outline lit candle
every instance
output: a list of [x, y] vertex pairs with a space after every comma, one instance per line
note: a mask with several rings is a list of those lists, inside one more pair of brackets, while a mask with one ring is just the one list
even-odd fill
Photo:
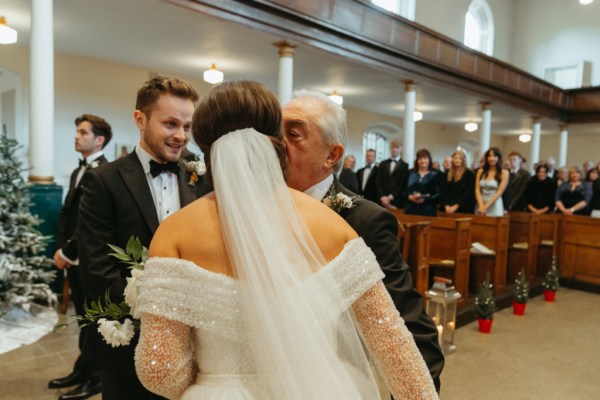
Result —
[[442, 345], [443, 341], [442, 335], [443, 337], [443, 326], [441, 325], [437, 325], [438, 335], [438, 339], [440, 347], [443, 351]]

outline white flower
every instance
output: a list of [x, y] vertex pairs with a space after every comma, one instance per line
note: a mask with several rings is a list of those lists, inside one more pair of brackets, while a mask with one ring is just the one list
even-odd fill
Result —
[[96, 160], [93, 161], [87, 166], [92, 169], [97, 167], [99, 166], [99, 162]]
[[190, 174], [190, 178], [187, 185], [194, 186], [198, 180], [198, 176], [206, 174], [206, 168], [205, 164], [201, 161], [184, 161], [186, 167], [186, 171]]
[[344, 208], [351, 208], [353, 205], [353, 200], [348, 196], [340, 192], [336, 194], [337, 201], [338, 200]]
[[345, 194], [340, 192], [336, 193], [333, 185], [331, 187], [326, 196], [322, 201], [325, 205], [329, 207], [338, 213], [339, 213], [346, 209], [350, 209], [356, 206], [358, 200], [362, 198], [362, 196], [355, 196], [351, 197]]
[[134, 335], [134, 326], [132, 320], [128, 319], [128, 318], [124, 320], [123, 324], [115, 320], [109, 320], [102, 318], [97, 321], [99, 326], [98, 331], [103, 337], [105, 341], [113, 347], [117, 347], [129, 344]]
[[141, 283], [141, 279], [144, 274], [144, 270], [133, 268], [131, 271], [132, 276], [127, 278], [127, 284], [124, 290], [124, 294], [126, 303], [130, 306], [130, 313], [134, 318], [139, 319], [140, 317], [137, 312], [136, 309]]

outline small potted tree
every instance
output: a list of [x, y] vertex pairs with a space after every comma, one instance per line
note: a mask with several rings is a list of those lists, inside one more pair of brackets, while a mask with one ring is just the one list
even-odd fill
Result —
[[480, 284], [479, 290], [475, 300], [475, 311], [478, 317], [478, 321], [479, 331], [483, 333], [490, 333], [493, 321], [493, 315], [496, 309], [496, 304], [493, 295], [492, 285], [490, 281], [490, 274], [488, 271], [485, 281]]
[[514, 293], [514, 297], [512, 302], [513, 308], [513, 313], [517, 315], [524, 315], [526, 304], [529, 298], [529, 283], [526, 278], [524, 269], [522, 268], [518, 274], [515, 281]]
[[542, 284], [544, 289], [544, 297], [545, 301], [553, 302], [555, 300], [556, 292], [559, 287], [559, 274], [556, 260], [556, 256], [553, 256], [552, 265], [546, 274]]

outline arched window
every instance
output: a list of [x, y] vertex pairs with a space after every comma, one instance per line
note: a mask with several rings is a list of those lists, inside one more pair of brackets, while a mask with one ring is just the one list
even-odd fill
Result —
[[389, 154], [389, 147], [387, 138], [383, 135], [379, 133], [371, 131], [366, 131], [363, 136], [363, 154], [366, 154], [367, 149], [374, 149], [376, 153], [376, 162], [378, 163], [387, 158]]
[[493, 16], [490, 8], [485, 0], [473, 0], [470, 5], [466, 14], [465, 21], [464, 40], [464, 44], [469, 47], [482, 52], [488, 55], [493, 55], [494, 35], [494, 27]]
[[415, 17], [415, 0], [371, 0], [373, 4], [374, 4], [410, 20], [414, 21]]

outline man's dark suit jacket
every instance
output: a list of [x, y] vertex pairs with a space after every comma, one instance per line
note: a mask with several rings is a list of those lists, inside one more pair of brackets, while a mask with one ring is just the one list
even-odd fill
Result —
[[[80, 181], [78, 187], [75, 186], [80, 167], [77, 167], [72, 173], [70, 179], [69, 189], [60, 213], [58, 224], [57, 241], [57, 245], [62, 251], [65, 256], [72, 260], [78, 259], [77, 240], [74, 234], [77, 228], [79, 211], [79, 205], [82, 194], [82, 186]], [[103, 155], [94, 160], [100, 166], [109, 162]]]
[[[423, 356], [433, 378], [436, 388], [439, 393], [440, 385], [440, 377], [445, 361], [437, 339], [437, 328], [429, 316], [425, 313], [423, 299], [421, 295], [414, 289], [409, 268], [400, 254], [398, 242], [398, 223], [396, 218], [383, 208], [367, 200], [360, 199], [355, 207], [343, 210], [340, 214], [373, 251], [380, 266], [385, 275], [384, 283], [408, 329], [412, 333], [418, 348]], [[341, 192], [349, 196], [356, 196], [337, 181], [333, 181], [335, 192]]]
[[358, 193], [360, 188], [357, 176], [353, 171], [349, 169], [343, 168], [340, 173], [339, 177], [339, 181], [346, 187], [353, 192]]
[[[121, 302], [124, 298], [123, 292], [126, 285], [126, 278], [130, 273], [126, 265], [108, 255], [111, 251], [107, 244], [113, 244], [125, 249], [127, 242], [132, 235], [138, 236], [143, 246], [148, 247], [159, 224], [159, 221], [146, 175], [136, 153], [132, 152], [128, 156], [87, 172], [82, 180], [83, 194], [81, 202], [78, 228], [79, 246], [79, 257], [82, 267], [82, 278], [89, 300], [104, 299], [106, 290], [110, 288], [110, 297], [113, 302]], [[94, 360], [100, 368], [137, 379], [134, 364], [134, 351], [137, 344], [137, 335], [128, 346], [114, 348], [106, 344], [96, 329], [90, 329], [84, 344], [94, 356]], [[195, 186], [188, 185], [189, 176], [181, 160], [178, 181], [181, 208], [206, 193], [205, 180], [202, 176]]]
[[526, 207], [524, 195], [528, 182], [531, 176], [527, 170], [520, 168], [516, 173], [510, 172], [508, 185], [502, 197], [506, 209], [510, 211], [524, 211]]
[[380, 204], [379, 200], [382, 196], [391, 195], [393, 196], [392, 204], [397, 207], [403, 208], [406, 202], [406, 200], [403, 194], [406, 190], [408, 179], [408, 173], [409, 169], [407, 163], [400, 159], [396, 164], [394, 169], [390, 174], [391, 159], [387, 159], [379, 164], [377, 176], [377, 204]]
[[363, 178], [366, 167], [362, 168], [357, 171], [358, 184], [360, 189], [358, 193], [368, 200], [375, 202], [377, 204], [379, 204], [379, 200], [381, 196], [378, 196], [377, 187], [377, 178], [378, 168], [375, 164], [372, 168], [363, 191], [362, 186]]

